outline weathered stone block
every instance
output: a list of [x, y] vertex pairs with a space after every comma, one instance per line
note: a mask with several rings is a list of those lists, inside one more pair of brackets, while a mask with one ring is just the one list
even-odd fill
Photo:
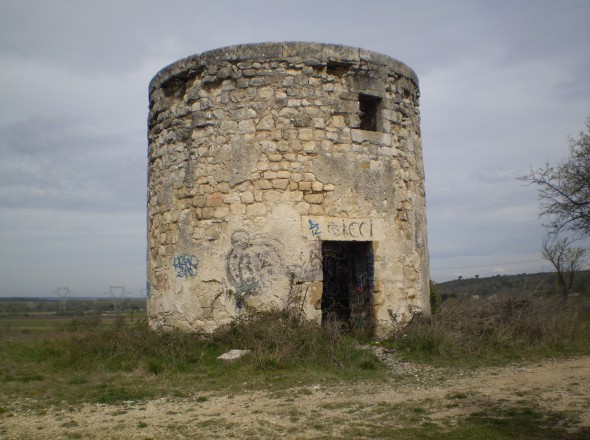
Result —
[[256, 166], [256, 169], [259, 171], [264, 171], [269, 170], [270, 166], [268, 162], [258, 162]]
[[214, 214], [214, 208], [206, 207], [208, 208], [203, 208], [201, 211], [201, 219], [208, 219], [213, 218]]
[[274, 89], [270, 87], [264, 87], [258, 90], [258, 96], [262, 99], [266, 99], [270, 98], [274, 96]]
[[231, 192], [233, 193], [225, 194], [223, 197], [223, 202], [226, 204], [240, 203], [240, 197], [239, 193], [235, 192]]
[[313, 130], [310, 128], [303, 128], [299, 129], [299, 139], [303, 141], [308, 141], [313, 139]]
[[219, 192], [214, 193], [210, 194], [206, 197], [206, 206], [211, 207], [217, 207], [222, 205], [223, 203], [223, 194]]
[[242, 203], [246, 204], [250, 204], [254, 202], [254, 196], [252, 192], [250, 191], [245, 191], [240, 194], [240, 199]]
[[289, 180], [287, 179], [276, 179], [272, 181], [272, 187], [274, 188], [283, 190], [286, 189], [289, 183]]
[[228, 205], [224, 205], [217, 208], [215, 208], [213, 216], [216, 218], [222, 219], [228, 217], [230, 213], [230, 208]]
[[323, 194], [308, 194], [304, 195], [304, 200], [309, 203], [312, 204], [321, 204], [324, 198]]
[[300, 182], [302, 179], [302, 174], [300, 173], [292, 173], [291, 176], [291, 180], [295, 182]]
[[255, 78], [253, 78], [249, 81], [249, 85], [255, 87], [259, 87], [266, 84], [266, 82], [265, 78], [259, 77]]
[[254, 121], [250, 120], [243, 120], [238, 122], [238, 130], [243, 133], [247, 133], [254, 132], [256, 131], [256, 127]]
[[281, 192], [272, 190], [271, 190], [264, 192], [263, 199], [266, 202], [278, 202], [281, 198]]
[[225, 362], [232, 362], [250, 353], [250, 350], [245, 350], [233, 349], [217, 357], [217, 359], [218, 359]]
[[261, 179], [254, 182], [254, 187], [259, 190], [265, 190], [270, 189], [273, 187], [271, 181], [265, 179]]
[[325, 214], [325, 212], [322, 206], [318, 204], [313, 204], [309, 206], [309, 211], [308, 211], [310, 215], [316, 215], [321, 216]]
[[311, 191], [312, 186], [312, 182], [306, 181], [300, 181], [298, 185], [299, 190], [304, 191]]
[[293, 190], [295, 191], [290, 191], [284, 194], [288, 195], [287, 196], [287, 200], [291, 202], [299, 202], [303, 200], [303, 193], [300, 191], [299, 191]]
[[324, 188], [323, 183], [315, 181], [316, 182], [312, 182], [311, 189], [315, 192], [321, 192], [323, 189]]
[[270, 130], [274, 129], [275, 126], [274, 119], [270, 117], [266, 117], [266, 118], [261, 119], [257, 126], [255, 127], [259, 130]]
[[246, 214], [246, 205], [239, 203], [235, 203], [230, 205], [230, 211], [231, 215], [241, 215], [239, 216]]
[[267, 211], [267, 209], [266, 204], [262, 203], [253, 203], [255, 204], [248, 205], [247, 208], [247, 215], [255, 217], [258, 216], [262, 216], [266, 215]]

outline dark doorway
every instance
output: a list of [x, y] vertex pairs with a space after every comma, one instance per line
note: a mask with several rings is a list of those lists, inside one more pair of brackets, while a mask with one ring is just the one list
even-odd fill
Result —
[[343, 324], [349, 329], [364, 329], [370, 331], [372, 326], [371, 307], [373, 288], [374, 256], [371, 242], [339, 241], [322, 241], [323, 267], [323, 291], [321, 304], [322, 312], [322, 324], [334, 320]]

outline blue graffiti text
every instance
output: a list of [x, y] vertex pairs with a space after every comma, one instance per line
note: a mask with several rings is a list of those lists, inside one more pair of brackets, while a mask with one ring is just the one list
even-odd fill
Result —
[[320, 225], [319, 224], [314, 222], [310, 219], [308, 220], [309, 226], [309, 230], [311, 230], [313, 237], [315, 237], [321, 234], [321, 232], [319, 229]]
[[173, 265], [177, 272], [177, 278], [185, 278], [192, 277], [196, 276], [197, 272], [198, 264], [198, 258], [193, 255], [181, 255], [174, 257]]

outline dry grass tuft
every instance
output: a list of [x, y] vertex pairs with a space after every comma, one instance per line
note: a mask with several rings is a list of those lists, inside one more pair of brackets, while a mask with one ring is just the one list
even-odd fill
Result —
[[475, 365], [489, 364], [527, 357], [560, 355], [558, 354], [586, 353], [590, 351], [590, 301], [586, 298], [572, 298], [566, 303], [559, 298], [549, 297], [521, 297], [507, 296], [491, 300], [481, 299], [476, 300], [446, 301], [440, 311], [431, 317], [420, 317], [386, 342], [414, 360], [419, 360], [446, 363], [463, 363]]

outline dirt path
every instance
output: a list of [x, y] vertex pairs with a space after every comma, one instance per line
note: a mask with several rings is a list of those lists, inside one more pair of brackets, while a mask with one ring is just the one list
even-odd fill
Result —
[[[338, 438], [367, 437], [386, 438], [392, 430], [410, 426], [422, 426], [426, 423], [449, 427], [480, 411], [490, 411], [522, 405], [544, 412], [570, 414], [577, 429], [590, 426], [590, 356], [567, 360], [551, 360], [520, 366], [482, 369], [454, 377], [440, 370], [422, 368], [405, 364], [392, 365], [391, 379], [382, 383], [324, 386], [317, 385], [280, 391], [259, 391], [231, 396], [220, 392], [183, 398], [169, 398], [115, 405], [88, 404], [71, 410], [63, 409], [0, 414], [0, 436], [9, 439], [58, 439], [81, 438], [114, 439], [275, 438]], [[405, 375], [402, 381], [397, 374], [401, 372]]]

